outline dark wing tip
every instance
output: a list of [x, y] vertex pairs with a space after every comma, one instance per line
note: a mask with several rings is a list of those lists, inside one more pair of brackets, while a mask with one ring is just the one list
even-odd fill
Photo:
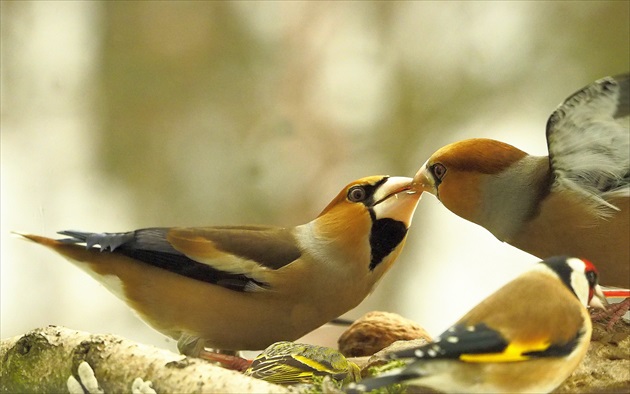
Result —
[[388, 357], [392, 359], [402, 359], [411, 358], [417, 360], [446, 359], [457, 359], [463, 354], [500, 353], [508, 346], [507, 342], [499, 332], [482, 323], [471, 325], [461, 323], [453, 326], [439, 336], [437, 341], [420, 346], [402, 350], [389, 354]]
[[584, 87], [566, 98], [550, 116], [547, 123], [547, 136], [551, 133], [558, 122], [581, 104], [590, 102], [602, 96], [612, 96], [617, 95], [616, 113], [611, 114], [613, 118], [617, 119], [628, 115], [630, 111], [630, 103], [629, 99], [630, 85], [630, 74], [623, 74], [612, 77], [604, 77]]
[[616, 82], [619, 87], [619, 92], [617, 110], [613, 117], [617, 119], [625, 117], [630, 115], [630, 73], [626, 73], [612, 77]]
[[550, 164], [554, 174], [554, 187], [562, 185], [586, 196], [593, 209], [603, 215], [611, 208], [604, 195], [618, 192], [627, 186], [629, 173], [627, 165], [629, 131], [625, 121], [630, 113], [630, 74], [623, 74], [612, 77], [605, 77], [590, 84], [568, 97], [548, 118], [546, 133]]

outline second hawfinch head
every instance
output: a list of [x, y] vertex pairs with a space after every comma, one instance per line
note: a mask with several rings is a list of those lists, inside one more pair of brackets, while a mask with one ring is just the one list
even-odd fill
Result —
[[475, 138], [452, 143], [436, 151], [419, 170], [414, 178], [414, 184], [419, 190], [426, 191], [434, 195], [450, 210], [461, 217], [485, 227], [499, 237], [512, 233], [513, 229], [533, 214], [537, 201], [544, 196], [550, 175], [548, 161], [544, 158], [532, 156], [508, 144], [491, 139]]
[[[546, 128], [548, 156], [532, 156], [508, 144], [494, 140], [478, 138], [455, 142], [436, 151], [416, 174], [414, 181], [418, 188], [436, 195], [447, 208], [461, 217], [485, 227], [498, 238], [510, 242], [518, 231], [532, 232], [558, 225], [562, 234], [576, 228], [599, 227], [602, 234], [620, 232], [623, 243], [627, 244], [627, 208], [630, 191], [630, 127], [630, 73], [596, 80], [568, 97], [549, 117]], [[544, 257], [563, 254], [589, 257], [600, 266], [607, 259], [575, 247], [575, 242], [585, 242], [594, 235], [591, 230], [582, 237], [577, 234], [567, 237], [567, 241], [558, 241], [556, 246], [541, 251], [540, 242], [531, 234], [524, 234], [518, 242], [528, 251], [536, 250]], [[539, 222], [531, 230], [524, 229], [522, 225], [537, 216]], [[628, 247], [622, 256], [604, 256], [612, 260], [628, 262]], [[609, 219], [621, 220], [614, 216], [621, 216], [625, 223], [618, 226], [604, 223]], [[596, 243], [593, 248], [602, 249], [607, 248], [606, 242]], [[542, 200], [553, 201], [546, 207], [541, 204]]]

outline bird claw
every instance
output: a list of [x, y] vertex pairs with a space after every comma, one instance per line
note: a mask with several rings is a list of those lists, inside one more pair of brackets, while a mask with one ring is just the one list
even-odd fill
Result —
[[238, 371], [243, 372], [249, 368], [253, 361], [241, 357], [237, 355], [219, 353], [211, 351], [203, 350], [199, 353], [199, 357], [205, 360], [218, 363], [222, 365], [225, 368]]
[[620, 321], [623, 317], [630, 309], [630, 296], [624, 300], [618, 303], [614, 303], [610, 304], [606, 310], [596, 312], [591, 314], [591, 317], [593, 321], [604, 323], [606, 322], [606, 330], [611, 331], [615, 324]]

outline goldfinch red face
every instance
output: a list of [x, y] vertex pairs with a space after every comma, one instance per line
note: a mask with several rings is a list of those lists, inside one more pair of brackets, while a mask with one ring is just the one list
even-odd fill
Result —
[[413, 183], [416, 190], [429, 192], [434, 195], [450, 210], [460, 216], [475, 222], [483, 207], [483, 186], [489, 175], [499, 174], [516, 162], [528, 155], [513, 146], [495, 140], [478, 138], [460, 141], [445, 146], [434, 153], [415, 175]]
[[588, 259], [568, 258], [567, 263], [572, 269], [570, 280], [570, 285], [583, 305], [601, 309], [606, 309], [607, 302], [599, 283], [599, 275], [597, 269]]

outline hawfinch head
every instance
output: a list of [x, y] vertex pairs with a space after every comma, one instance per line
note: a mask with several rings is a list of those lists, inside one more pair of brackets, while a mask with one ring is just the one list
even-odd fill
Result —
[[517, 226], [532, 215], [537, 199], [545, 193], [546, 180], [549, 176], [548, 160], [540, 160], [540, 157], [530, 155], [508, 144], [496, 140], [477, 138], [452, 143], [436, 151], [419, 170], [413, 179], [414, 189], [420, 192], [426, 191], [434, 195], [451, 211], [461, 217], [485, 227], [497, 236], [507, 235]]
[[414, 176], [414, 186], [421, 191], [426, 191], [438, 197], [440, 201], [455, 213], [462, 212], [473, 213], [478, 209], [477, 205], [482, 196], [482, 190], [480, 186], [488, 176], [500, 174], [515, 163], [526, 157], [526, 153], [508, 144], [499, 141], [488, 139], [476, 138], [457, 142], [444, 146], [433, 154]]
[[369, 269], [373, 270], [378, 266], [388, 268], [400, 252], [421, 194], [412, 188], [412, 177], [369, 176], [350, 183], [338, 194], [313, 222], [316, 238], [323, 241], [337, 239], [338, 251], [349, 259], [357, 261], [365, 260], [364, 252], [369, 254]]

